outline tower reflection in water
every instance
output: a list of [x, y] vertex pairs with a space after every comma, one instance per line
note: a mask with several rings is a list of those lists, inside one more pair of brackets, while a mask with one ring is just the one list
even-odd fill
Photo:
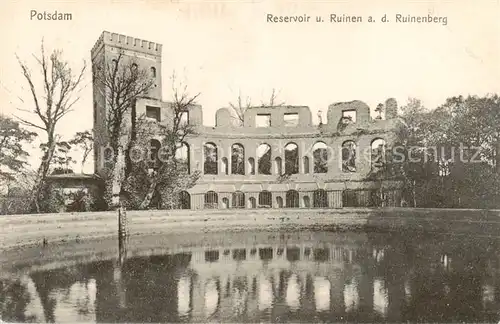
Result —
[[[403, 254], [401, 249], [409, 249], [406, 244], [395, 246], [366, 240], [339, 240], [342, 242], [302, 243], [285, 242], [270, 244], [251, 244], [247, 246], [193, 247], [166, 254], [157, 251], [140, 255], [136, 254], [126, 259], [103, 261], [51, 270], [34, 272], [21, 278], [16, 287], [24, 287], [24, 294], [15, 294], [12, 282], [2, 282], [2, 301], [14, 302], [9, 313], [4, 304], [2, 318], [13, 321], [62, 322], [200, 322], [327, 321], [360, 321], [453, 320], [459, 314], [470, 320], [492, 320], [500, 309], [499, 305], [498, 256], [482, 254], [479, 262], [471, 263], [478, 251], [458, 253], [443, 251], [434, 243], [420, 245], [419, 253]], [[466, 296], [468, 303], [466, 309], [462, 302]]]

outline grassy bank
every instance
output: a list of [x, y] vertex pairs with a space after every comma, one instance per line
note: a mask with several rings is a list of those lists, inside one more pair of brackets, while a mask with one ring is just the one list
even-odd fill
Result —
[[[497, 235], [500, 231], [500, 210], [442, 209], [384, 208], [371, 209], [367, 208], [344, 208], [342, 209], [296, 209], [244, 210], [208, 210], [198, 211], [184, 210], [162, 211], [127, 211], [129, 233], [133, 236], [180, 233], [235, 232], [253, 230], [262, 230], [266, 231], [315, 229], [330, 230], [348, 230], [369, 228], [374, 229], [399, 231], [404, 230], [417, 230], [433, 232], [468, 232], [487, 235]], [[80, 242], [93, 239], [105, 239], [116, 240], [118, 229], [118, 218], [116, 212], [89, 212], [81, 213], [41, 214], [4, 216], [0, 217], [0, 249], [5, 250], [24, 246], [41, 245], [44, 240], [49, 244], [57, 242]]]

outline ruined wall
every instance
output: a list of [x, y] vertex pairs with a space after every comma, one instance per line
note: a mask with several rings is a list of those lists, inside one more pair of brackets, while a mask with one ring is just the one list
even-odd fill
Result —
[[[219, 163], [219, 171], [217, 175], [204, 175], [202, 180], [207, 182], [218, 181], [228, 182], [250, 180], [248, 158], [258, 161], [257, 148], [262, 144], [267, 144], [271, 146], [271, 160], [274, 164], [277, 157], [282, 158], [282, 171], [285, 167], [285, 147], [290, 143], [294, 143], [298, 146], [299, 156], [299, 173], [292, 175], [291, 180], [300, 182], [363, 181], [371, 170], [371, 145], [374, 140], [381, 139], [385, 141], [388, 146], [394, 141], [394, 130], [398, 123], [397, 119], [376, 120], [369, 117], [369, 107], [360, 101], [331, 105], [328, 112], [328, 123], [320, 126], [311, 125], [311, 113], [308, 107], [251, 108], [245, 115], [245, 125], [241, 127], [234, 126], [226, 109], [220, 109], [217, 113], [217, 127], [201, 127], [201, 133], [186, 140], [190, 147], [191, 161], [190, 169], [203, 171], [203, 164], [204, 157], [203, 146], [207, 143], [212, 143], [216, 145], [218, 150], [218, 159], [227, 158], [229, 165], [227, 169], [231, 170], [231, 145], [240, 144], [245, 148], [245, 175], [226, 174], [222, 163]], [[341, 167], [342, 159], [341, 150], [342, 144], [347, 141], [353, 141], [357, 147], [356, 172], [343, 172]], [[326, 144], [328, 155], [328, 171], [324, 173], [314, 173], [313, 167], [314, 159], [313, 153], [315, 144], [320, 142]], [[343, 110], [354, 110], [358, 112], [356, 122], [348, 125], [340, 131], [337, 126]], [[278, 175], [274, 165], [271, 175], [261, 175], [257, 173], [251, 176], [251, 180], [255, 182], [275, 182]], [[262, 113], [271, 113], [271, 127], [255, 127], [255, 116]], [[289, 112], [298, 112], [299, 118], [299, 125], [291, 127], [283, 124], [283, 115]], [[309, 158], [309, 170], [305, 169], [304, 157]]]
[[[188, 121], [194, 128], [195, 133], [184, 139], [189, 151], [190, 171], [200, 170], [203, 174], [196, 186], [187, 191], [192, 195], [203, 195], [208, 191], [220, 192], [219, 203], [231, 202], [230, 193], [236, 191], [247, 192], [246, 199], [258, 199], [258, 192], [265, 190], [272, 191], [273, 206], [280, 207], [279, 199], [289, 190], [298, 190], [301, 204], [305, 204], [304, 199], [318, 188], [328, 191], [330, 207], [342, 207], [342, 191], [360, 189], [370, 190], [381, 185], [367, 179], [373, 169], [371, 160], [372, 144], [375, 140], [383, 140], [388, 148], [393, 143], [398, 121], [396, 100], [388, 99], [385, 103], [385, 119], [371, 119], [369, 106], [360, 100], [330, 104], [327, 111], [327, 121], [313, 126], [310, 108], [306, 106], [250, 107], [245, 111], [243, 125], [237, 125], [230, 110], [223, 108], [216, 112], [216, 127], [203, 126], [202, 106], [196, 105], [189, 108]], [[159, 112], [151, 120], [169, 127], [173, 118], [172, 103], [162, 101], [161, 90], [161, 45], [140, 39], [104, 32], [92, 50], [93, 70], [99, 61], [109, 64], [121, 53], [125, 54], [124, 64], [137, 63], [139, 68], [151, 69], [151, 77], [155, 79], [155, 87], [136, 101], [134, 109], [137, 118], [153, 111]], [[94, 81], [94, 111], [95, 165], [96, 173], [103, 177], [103, 148], [108, 138], [105, 122], [107, 108], [103, 86]], [[285, 148], [290, 143], [298, 146], [298, 168], [283, 181], [287, 163]], [[204, 146], [209, 143], [217, 147], [217, 174], [206, 174]], [[258, 149], [261, 144], [270, 145], [271, 174], [259, 174]], [[232, 147], [235, 143], [244, 147], [244, 174], [232, 174]], [[342, 146], [349, 141], [354, 143], [356, 155], [354, 168], [347, 172], [342, 166]], [[316, 172], [315, 150], [322, 144], [327, 153], [325, 170]], [[191, 207], [195, 209], [203, 207], [203, 202], [198, 198], [191, 200]], [[132, 116], [128, 114], [123, 129], [128, 132], [132, 126]], [[398, 187], [398, 183], [386, 182], [386, 186]], [[252, 205], [254, 201], [248, 200], [248, 204]], [[159, 136], [151, 137], [160, 140]]]

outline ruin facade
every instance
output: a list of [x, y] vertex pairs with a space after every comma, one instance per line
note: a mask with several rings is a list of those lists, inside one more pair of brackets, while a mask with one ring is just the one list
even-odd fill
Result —
[[[285, 105], [272, 107], [263, 106], [247, 108], [240, 123], [235, 123], [234, 113], [228, 107], [217, 110], [215, 127], [204, 125], [202, 107], [198, 105], [192, 106], [186, 113], [183, 121], [192, 125], [195, 135], [188, 135], [179, 148], [180, 156], [186, 163], [189, 171], [200, 170], [202, 175], [193, 187], [180, 192], [179, 208], [188, 209], [223, 208], [339, 208], [349, 206], [396, 206], [400, 204], [399, 181], [382, 181], [372, 175], [381, 169], [380, 158], [395, 139], [395, 132], [398, 122], [396, 100], [388, 99], [385, 103], [385, 118], [371, 118], [369, 106], [360, 100], [331, 104], [327, 109], [326, 120], [313, 125], [310, 107]], [[91, 51], [93, 66], [98, 62], [112, 62], [119, 53], [150, 73], [154, 81], [154, 87], [135, 102], [134, 113], [129, 113], [126, 125], [132, 125], [131, 119], [141, 115], [155, 122], [167, 125], [172, 119], [172, 104], [163, 100], [161, 88], [162, 48], [160, 44], [104, 31]], [[94, 82], [94, 103], [95, 171], [101, 178], [105, 178], [103, 149], [108, 139], [105, 124], [107, 105], [104, 91], [101, 84]], [[152, 145], [159, 142], [159, 138], [152, 137]]]

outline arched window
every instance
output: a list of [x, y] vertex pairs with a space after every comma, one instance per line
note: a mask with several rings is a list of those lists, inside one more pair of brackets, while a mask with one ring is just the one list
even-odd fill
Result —
[[386, 161], [386, 141], [380, 138], [377, 138], [372, 141], [371, 146], [371, 167], [374, 171], [382, 169], [385, 165]]
[[222, 198], [222, 208], [225, 209], [229, 208], [229, 199], [227, 197], [223, 197], [225, 198]]
[[297, 144], [293, 143], [290, 143], [285, 146], [285, 173], [288, 174], [295, 174], [299, 173], [299, 155], [298, 148]]
[[280, 175], [282, 174], [282, 159], [280, 157], [276, 157], [275, 162], [275, 174]]
[[233, 144], [231, 147], [231, 173], [233, 174], [244, 175], [245, 173], [245, 151], [243, 145], [239, 144]]
[[304, 196], [303, 199], [303, 203], [305, 208], [309, 208], [311, 207], [310, 200], [309, 196]]
[[283, 208], [284, 204], [283, 202], [283, 198], [281, 196], [277, 196], [276, 199], [276, 203], [278, 208]]
[[323, 207], [328, 207], [328, 198], [327, 193], [326, 191], [322, 189], [317, 189], [319, 190], [315, 190], [313, 194], [313, 206], [322, 208]]
[[310, 172], [309, 157], [305, 156], [303, 158], [303, 164], [304, 174], [308, 174]]
[[131, 70], [133, 73], [137, 73], [138, 71], [138, 65], [135, 63], [134, 62], [131, 66]]
[[150, 70], [151, 70], [151, 74], [152, 78], [156, 78], [156, 69], [155, 67], [151, 67]]
[[267, 191], [263, 191], [259, 193], [259, 197], [258, 201], [259, 207], [263, 207], [270, 208], [272, 207], [272, 196], [271, 192]]
[[248, 159], [249, 174], [251, 175], [255, 175], [255, 162], [254, 157], [253, 159], [252, 157]]
[[156, 139], [152, 139], [150, 140], [149, 157], [149, 162], [150, 168], [151, 168], [155, 169], [159, 167], [160, 163], [159, 155], [159, 151], [161, 147], [161, 143], [157, 140]]
[[299, 193], [295, 190], [288, 190], [286, 194], [286, 207], [289, 208], [298, 208], [299, 206]]
[[204, 208], [207, 209], [217, 209], [218, 207], [218, 195], [216, 192], [212, 191], [208, 191], [204, 196]]
[[181, 171], [185, 172], [189, 174], [190, 172], [190, 151], [189, 146], [187, 143], [183, 142], [177, 145], [176, 154], [175, 152], [175, 157], [178, 162], [181, 169]]
[[232, 194], [232, 207], [235, 208], [245, 208], [245, 195], [244, 193], [240, 191], [237, 191]]
[[228, 163], [228, 159], [225, 157], [224, 157], [220, 160], [222, 160], [222, 170], [223, 174], [228, 175], [229, 168]]
[[181, 191], [179, 194], [179, 208], [182, 209], [190, 209], [191, 207], [190, 194], [186, 191]]
[[356, 172], [356, 144], [352, 141], [345, 141], [342, 145], [342, 171], [345, 172]]
[[218, 157], [217, 146], [213, 143], [206, 143], [204, 146], [204, 174], [208, 174], [217, 175], [218, 173]]
[[116, 59], [113, 59], [112, 62], [112, 68], [113, 70], [117, 68], [118, 62]]
[[271, 175], [271, 146], [267, 144], [261, 144], [257, 149], [257, 154], [258, 170], [258, 174]]
[[255, 208], [257, 207], [256, 200], [254, 197], [250, 197], [248, 201], [248, 208]]
[[318, 142], [313, 145], [314, 172], [315, 173], [327, 173], [328, 171], [328, 154], [327, 145], [323, 142]]

